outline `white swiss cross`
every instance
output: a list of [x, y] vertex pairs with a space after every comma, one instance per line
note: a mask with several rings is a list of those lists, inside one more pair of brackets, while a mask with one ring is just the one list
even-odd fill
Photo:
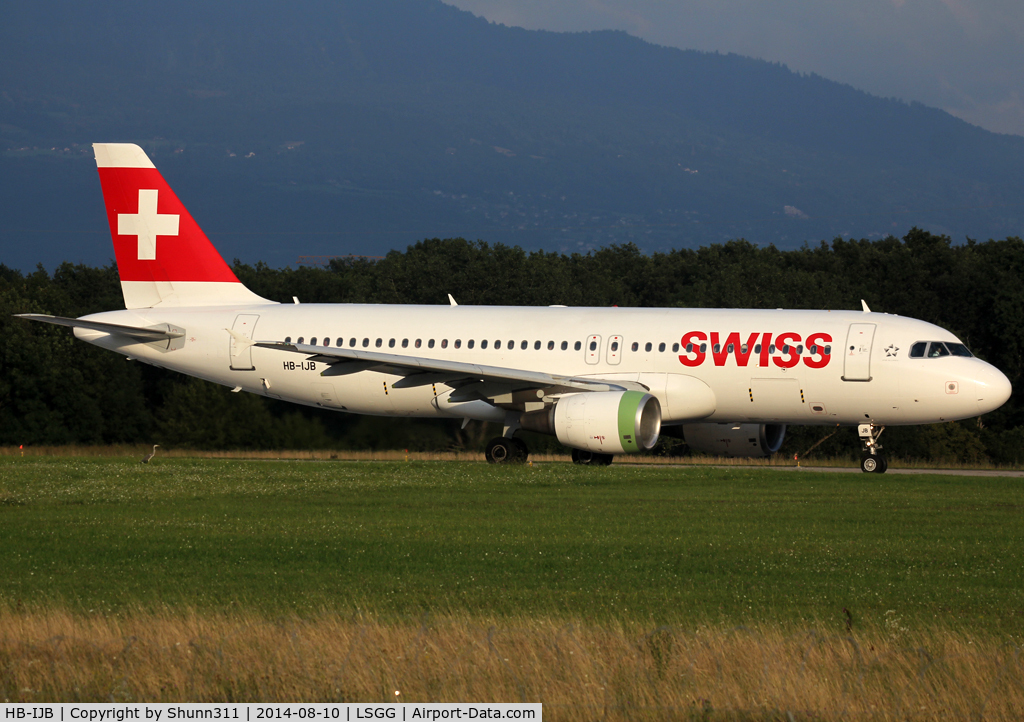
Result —
[[136, 235], [138, 239], [137, 260], [156, 260], [156, 236], [177, 236], [179, 231], [179, 214], [157, 214], [158, 189], [140, 189], [138, 197], [138, 214], [118, 214], [118, 235]]

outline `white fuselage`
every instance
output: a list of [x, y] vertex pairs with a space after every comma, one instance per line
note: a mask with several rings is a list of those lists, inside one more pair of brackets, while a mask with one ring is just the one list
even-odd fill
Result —
[[1001, 372], [980, 359], [967, 357], [909, 358], [913, 343], [923, 341], [957, 342], [951, 333], [929, 323], [888, 314], [836, 311], [369, 305], [267, 304], [250, 306], [136, 309], [95, 314], [87, 319], [131, 326], [170, 324], [185, 331], [184, 337], [171, 342], [143, 343], [76, 327], [75, 336], [135, 359], [250, 392], [298, 403], [363, 414], [503, 420], [506, 412], [482, 400], [448, 403], [452, 389], [442, 383], [396, 389], [392, 385], [402, 377], [372, 370], [322, 377], [327, 364], [281, 350], [236, 345], [226, 328], [257, 341], [286, 341], [349, 348], [552, 373], [640, 382], [660, 399], [664, 424], [688, 421], [808, 424], [918, 424], [974, 417], [998, 407], [1009, 397], [1009, 383]]

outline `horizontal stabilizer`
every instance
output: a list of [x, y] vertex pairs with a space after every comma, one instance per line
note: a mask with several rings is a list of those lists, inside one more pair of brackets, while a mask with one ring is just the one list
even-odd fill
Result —
[[135, 327], [48, 315], [44, 314], [15, 314], [16, 317], [62, 326], [84, 328], [129, 337], [143, 342], [164, 341], [183, 337], [185, 332], [166, 324], [147, 328]]

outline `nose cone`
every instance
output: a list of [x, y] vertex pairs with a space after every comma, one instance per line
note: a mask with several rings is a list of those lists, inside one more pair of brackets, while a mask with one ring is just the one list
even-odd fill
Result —
[[986, 364], [984, 368], [975, 375], [976, 387], [976, 397], [978, 401], [979, 413], [984, 414], [992, 411], [1000, 407], [1010, 398], [1012, 391], [1011, 383], [1005, 375], [993, 366]]

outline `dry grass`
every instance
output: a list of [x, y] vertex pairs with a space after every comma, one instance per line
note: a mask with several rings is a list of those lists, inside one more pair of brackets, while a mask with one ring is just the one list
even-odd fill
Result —
[[52, 610], [0, 612], [0, 696], [10, 702], [101, 701], [192, 701], [543, 702], [546, 719], [839, 719], [1018, 719], [1024, 708], [1021, 647], [947, 631], [912, 639], [897, 625], [843, 637], [778, 630], [600, 627], [546, 619], [492, 624], [480, 619], [443, 618], [404, 623], [326, 613], [312, 619], [261, 617], [243, 613], [219, 615], [138, 612], [116, 616], [85, 616]]
[[[189, 449], [165, 449], [160, 447], [158, 458], [178, 458], [296, 460], [390, 461], [484, 461], [483, 453], [475, 451], [409, 452], [402, 450], [361, 451], [327, 450], [234, 450], [208, 451]], [[738, 458], [692, 455], [681, 457], [643, 455], [620, 457], [619, 463], [650, 465], [789, 467], [798, 466], [792, 458], [778, 454], [768, 458]], [[152, 446], [134, 445], [81, 446], [68, 445], [64, 446], [35, 446], [22, 449], [11, 446], [0, 446], [0, 456], [113, 457], [136, 457], [140, 459], [152, 450]], [[889, 468], [1010, 471], [1024, 469], [1015, 465], [937, 463], [926, 460], [890, 460]], [[858, 461], [853, 458], [840, 457], [825, 459], [816, 458], [803, 462], [803, 466], [814, 468], [858, 468]], [[571, 463], [570, 455], [531, 453], [530, 460], [539, 463]]]

